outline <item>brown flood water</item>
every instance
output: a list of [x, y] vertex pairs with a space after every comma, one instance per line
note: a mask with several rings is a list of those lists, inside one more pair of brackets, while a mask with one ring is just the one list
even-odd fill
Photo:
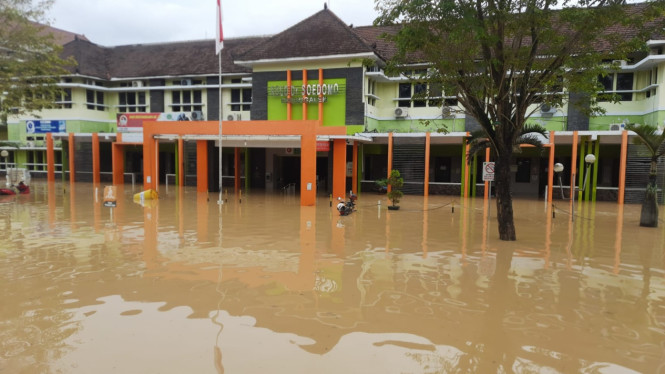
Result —
[[557, 202], [553, 219], [543, 201], [519, 200], [515, 202], [518, 242], [499, 242], [493, 203], [488, 227], [482, 198], [465, 203], [457, 197], [404, 197], [400, 211], [387, 211], [385, 196], [366, 193], [359, 196], [357, 213], [341, 218], [326, 198], [319, 199], [316, 207], [300, 207], [298, 197], [252, 193], [238, 201], [233, 195], [220, 208], [216, 196], [197, 195], [194, 189], [161, 188], [161, 199], [143, 207], [133, 201], [131, 186], [121, 190], [117, 208], [103, 208], [91, 185], [33, 183], [31, 196], [4, 197], [0, 202], [0, 373], [461, 373], [530, 372], [555, 373], [665, 373], [665, 223], [655, 230], [638, 227], [640, 206], [610, 203], [578, 204], [574, 223], [570, 221], [569, 204]]

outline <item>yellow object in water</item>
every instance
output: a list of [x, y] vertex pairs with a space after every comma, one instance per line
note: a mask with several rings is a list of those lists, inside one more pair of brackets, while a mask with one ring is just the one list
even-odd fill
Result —
[[133, 196], [134, 201], [154, 200], [158, 199], [158, 192], [152, 189], [148, 189], [148, 190], [138, 193]]

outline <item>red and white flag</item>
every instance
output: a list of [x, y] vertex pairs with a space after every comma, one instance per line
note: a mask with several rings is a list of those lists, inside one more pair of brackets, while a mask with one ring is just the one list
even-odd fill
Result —
[[217, 28], [216, 49], [216, 54], [219, 54], [223, 47], [223, 36], [222, 21], [222, 17], [221, 0], [217, 0]]

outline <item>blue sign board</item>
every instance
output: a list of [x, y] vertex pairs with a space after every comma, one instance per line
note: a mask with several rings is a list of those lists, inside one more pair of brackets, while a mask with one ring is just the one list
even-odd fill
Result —
[[62, 133], [66, 132], [66, 120], [27, 120], [26, 123], [26, 132], [29, 134], [54, 133]]

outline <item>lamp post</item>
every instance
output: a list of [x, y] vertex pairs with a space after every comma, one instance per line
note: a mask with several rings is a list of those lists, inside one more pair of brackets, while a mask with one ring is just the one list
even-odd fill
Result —
[[[587, 154], [584, 160], [586, 165], [587, 165], [585, 173], [583, 186], [582, 191], [583, 192], [585, 191], [588, 178], [589, 170], [592, 164], [594, 164], [596, 160], [595, 156], [592, 154]], [[571, 214], [573, 222], [574, 220], [574, 203], [575, 199], [574, 197], [575, 193], [573, 192], [577, 192], [578, 187], [576, 185], [575, 187], [575, 191], [571, 192], [572, 208]]]
[[554, 166], [554, 171], [557, 175], [559, 180], [561, 195], [562, 199], [564, 199], [565, 198], [563, 190], [561, 176], [561, 172], [563, 172], [564, 168], [563, 164], [559, 163], [556, 163]]
[[595, 156], [592, 154], [587, 154], [584, 159], [587, 166], [586, 169], [584, 183], [583, 187], [582, 192], [585, 192], [586, 188], [586, 185], [588, 180], [589, 170], [592, 164], [594, 164], [596, 160]]

